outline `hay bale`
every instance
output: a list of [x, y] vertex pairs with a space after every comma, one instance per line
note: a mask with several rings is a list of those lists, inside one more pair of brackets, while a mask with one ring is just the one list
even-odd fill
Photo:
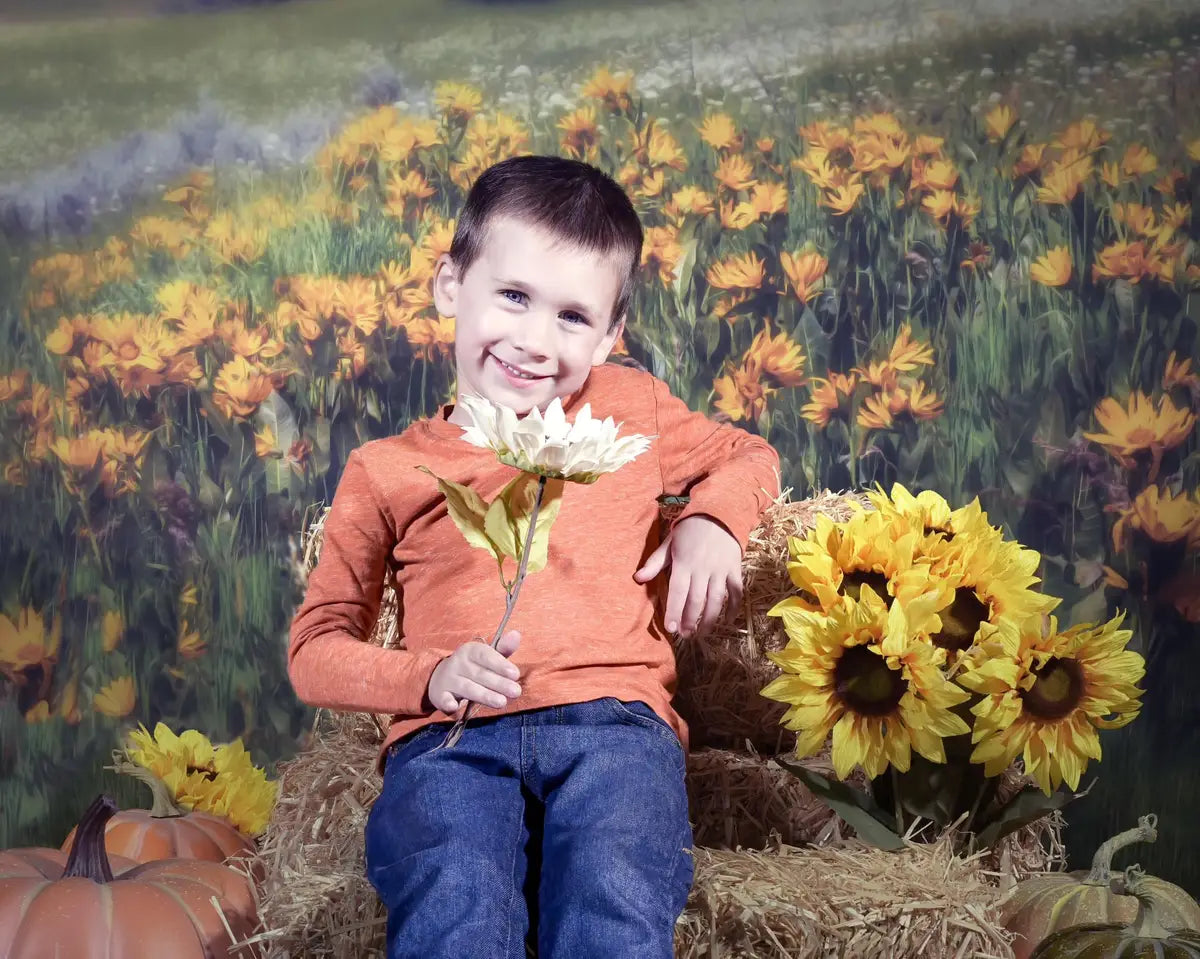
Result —
[[[367, 816], [383, 785], [374, 765], [377, 747], [368, 718], [320, 712], [311, 747], [280, 767], [279, 800], [254, 862], [266, 875], [259, 904], [265, 932], [246, 941], [265, 946], [268, 959], [383, 957], [386, 914], [364, 874], [364, 832]], [[853, 831], [770, 756], [711, 749], [694, 751], [688, 758], [687, 783], [697, 862], [726, 863], [740, 875], [769, 884], [782, 866], [762, 854], [786, 846], [792, 858], [783, 866], [800, 871], [794, 882], [811, 886], [809, 854], [822, 858], [829, 849], [854, 852], [864, 847], [853, 838]], [[992, 901], [999, 902], [1005, 888], [1031, 872], [1048, 870], [1062, 864], [1061, 819], [1056, 816], [1028, 826], [992, 850], [969, 861], [972, 873], [988, 884]], [[705, 936], [717, 943], [742, 935], [724, 928], [723, 887], [717, 879], [702, 888], [699, 870], [693, 896], [679, 926], [683, 955], [756, 955], [752, 953], [696, 953], [698, 939], [685, 930], [707, 922]], [[739, 921], [761, 931], [794, 922], [794, 909], [769, 896], [756, 906], [742, 904]], [[856, 873], [846, 871], [858, 858], [848, 855], [829, 859], [843, 872], [823, 876], [812, 895], [828, 889], [855, 888]], [[904, 857], [872, 850], [873, 870]], [[804, 761], [812, 768], [829, 773], [827, 753]], [[1023, 779], [1014, 769], [1005, 783], [1005, 792], [1019, 787]], [[935, 908], [926, 903], [921, 910], [931, 915]], [[914, 857], [926, 847], [914, 846]]]
[[330, 714], [323, 710], [318, 713], [310, 746], [290, 761], [279, 763], [280, 780], [277, 803], [267, 830], [260, 839], [256, 863], [265, 867], [266, 879], [260, 892], [260, 914], [265, 932], [246, 941], [263, 945], [267, 959], [306, 959], [310, 957], [383, 957], [387, 914], [365, 875], [365, 825], [370, 809], [381, 791], [382, 781], [375, 768], [379, 740], [371, 741], [372, 718]]
[[948, 959], [967, 956], [1008, 957], [1010, 935], [999, 926], [998, 890], [981, 867], [979, 858], [965, 859], [954, 855], [948, 838], [933, 844], [915, 844], [900, 853], [884, 852], [851, 839], [836, 845], [800, 849], [784, 844], [773, 850], [733, 852], [700, 848], [695, 849], [695, 879], [687, 908], [676, 926], [676, 959], [719, 956], [725, 959], [820, 959], [827, 957]]
[[743, 560], [743, 609], [734, 617], [717, 625], [702, 641], [677, 639], [675, 645], [679, 689], [672, 705], [689, 724], [691, 748], [716, 747], [742, 750], [748, 740], [758, 751], [769, 754], [788, 752], [795, 746], [795, 733], [779, 725], [788, 706], [759, 695], [760, 690], [778, 674], [778, 668], [766, 658], [765, 651], [784, 649], [788, 640], [780, 619], [766, 614], [777, 602], [795, 593], [787, 572], [788, 538], [805, 534], [822, 514], [836, 521], [845, 521], [853, 513], [852, 501], [867, 506], [866, 496], [859, 494], [838, 494], [824, 491], [806, 500], [787, 502], [787, 490], [765, 512], [750, 538]]
[[[718, 749], [691, 750], [687, 760], [687, 786], [695, 846], [735, 850], [739, 848], [763, 849], [780, 842], [793, 845], [834, 843], [852, 833], [842, 820], [797, 778], [768, 756], [762, 757], [750, 747], [746, 752]], [[826, 776], [832, 776], [832, 765], [827, 751], [803, 761], [805, 765]], [[856, 784], [863, 785], [863, 777], [856, 771]]]

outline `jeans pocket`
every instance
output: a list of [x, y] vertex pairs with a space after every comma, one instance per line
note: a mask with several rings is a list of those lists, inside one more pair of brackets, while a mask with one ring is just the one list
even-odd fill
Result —
[[682, 743], [673, 728], [649, 706], [641, 701], [626, 702], [614, 697], [607, 697], [608, 701], [612, 707], [617, 720], [625, 724], [651, 729], [673, 742], [682, 757], [683, 751]]

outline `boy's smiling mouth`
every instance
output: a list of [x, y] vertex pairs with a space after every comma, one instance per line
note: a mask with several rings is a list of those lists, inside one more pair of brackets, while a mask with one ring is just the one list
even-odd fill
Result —
[[533, 383], [550, 378], [546, 375], [531, 373], [505, 361], [493, 353], [489, 354], [509, 380], [524, 383]]

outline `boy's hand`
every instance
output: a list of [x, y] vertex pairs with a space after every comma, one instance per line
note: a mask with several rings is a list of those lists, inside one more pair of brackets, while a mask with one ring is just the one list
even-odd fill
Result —
[[719, 618], [723, 604], [728, 597], [728, 610], [737, 610], [742, 600], [742, 560], [740, 544], [721, 524], [701, 515], [685, 517], [676, 524], [667, 538], [633, 576], [638, 583], [650, 582], [669, 562], [671, 571], [664, 621], [668, 631], [685, 636], [706, 633]]
[[511, 629], [503, 635], [494, 650], [487, 641], [478, 637], [460, 646], [435, 667], [429, 681], [426, 696], [434, 707], [448, 714], [457, 711], [463, 702], [470, 700], [489, 707], [504, 708], [509, 700], [521, 694], [521, 686], [515, 681], [519, 676], [519, 669], [507, 659], [517, 648], [520, 642], [520, 632]]

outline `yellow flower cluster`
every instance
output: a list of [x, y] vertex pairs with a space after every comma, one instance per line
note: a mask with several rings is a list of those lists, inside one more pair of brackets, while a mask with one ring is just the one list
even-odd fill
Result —
[[203, 733], [190, 728], [178, 735], [160, 721], [152, 734], [143, 725], [131, 732], [124, 752], [128, 759], [151, 771], [167, 785], [177, 803], [183, 807], [225, 817], [244, 833], [254, 836], [266, 829], [276, 800], [278, 783], [268, 779], [261, 768], [254, 766], [240, 739], [228, 744], [214, 746]]
[[767, 653], [783, 672], [762, 690], [762, 695], [790, 704], [783, 723], [798, 732], [797, 756], [817, 752], [831, 735], [835, 772], [843, 779], [857, 765], [873, 778], [890, 766], [907, 771], [913, 750], [933, 762], [946, 763], [944, 738], [971, 733], [971, 761], [985, 764], [985, 775], [996, 776], [1018, 757], [1047, 794], [1065, 781], [1075, 789], [1088, 760], [1101, 758], [1097, 729], [1123, 725], [1137, 716], [1144, 663], [1139, 655], [1125, 649], [1131, 633], [1120, 628], [1122, 618], [1060, 631], [1050, 613], [1059, 601], [1035, 590], [1039, 554], [1005, 538], [989, 524], [977, 501], [953, 511], [939, 495], [925, 490], [915, 497], [897, 483], [889, 496], [879, 490], [869, 495], [873, 509], [860, 509], [844, 524], [819, 517], [813, 531], [789, 541], [789, 575], [797, 592], [769, 611], [780, 618], [790, 641], [782, 651]]

